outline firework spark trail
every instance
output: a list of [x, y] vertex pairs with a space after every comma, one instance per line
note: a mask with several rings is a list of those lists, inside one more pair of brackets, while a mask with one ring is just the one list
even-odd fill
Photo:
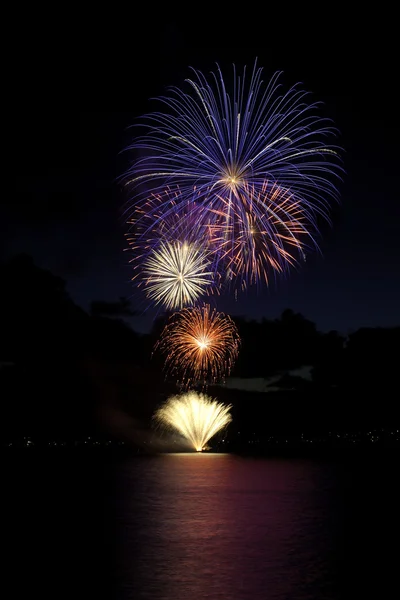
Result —
[[173, 190], [167, 187], [162, 194], [150, 196], [136, 212], [134, 217], [128, 222], [131, 230], [127, 236], [132, 256], [130, 260], [133, 270], [132, 281], [136, 281], [137, 285], [145, 289], [148, 297], [157, 304], [162, 304], [168, 309], [174, 309], [193, 304], [201, 295], [219, 293], [220, 276], [215, 268], [212, 250], [209, 244], [208, 231], [200, 227], [199, 211], [204, 209], [196, 203], [196, 195], [186, 202], [181, 201], [180, 189]]
[[[303, 230], [311, 224], [314, 235], [319, 217], [329, 220], [329, 203], [339, 197], [334, 181], [342, 172], [337, 147], [325, 144], [326, 139], [335, 135], [335, 130], [328, 120], [319, 118], [316, 113], [317, 103], [308, 103], [308, 94], [297, 86], [282, 93], [277, 72], [265, 87], [261, 79], [262, 70], [255, 65], [249, 80], [234, 73], [233, 93], [229, 94], [220, 70], [214, 73], [210, 83], [201, 72], [194, 71], [194, 78], [187, 80], [190, 89], [188, 94], [177, 88], [172, 88], [171, 95], [160, 99], [166, 106], [166, 113], [156, 112], [148, 116], [143, 123], [148, 132], [136, 140], [130, 148], [142, 151], [142, 157], [135, 162], [127, 175], [127, 181], [135, 195], [136, 201], [128, 210], [141, 205], [143, 198], [158, 194], [168, 185], [180, 190], [176, 205], [177, 210], [196, 193], [197, 203], [205, 209], [197, 214], [204, 228], [210, 223], [210, 209], [226, 216], [226, 230], [220, 234], [227, 240], [237, 234], [231, 222], [233, 215], [242, 215], [245, 210], [259, 220], [260, 214], [268, 205], [270, 214], [275, 208], [277, 213], [283, 210], [275, 190], [280, 189], [301, 212]], [[284, 268], [287, 258], [285, 253], [277, 254], [276, 258]], [[282, 242], [270, 227], [269, 234], [279, 247]], [[247, 267], [255, 280], [259, 279], [262, 273]], [[157, 218], [162, 221], [166, 215], [162, 205]], [[251, 235], [241, 239], [251, 246]], [[261, 198], [269, 199], [262, 203]]]
[[[267, 184], [260, 194], [250, 193], [254, 203], [250, 206], [246, 203], [248, 195], [243, 195], [242, 203], [228, 212], [217, 208], [210, 217], [209, 232], [209, 243], [216, 253], [227, 266], [227, 272], [244, 286], [262, 281], [268, 284], [270, 271], [281, 273], [297, 263], [299, 258], [304, 259], [304, 249], [312, 245], [317, 245], [313, 237], [311, 223], [306, 227], [303, 221], [303, 211], [298, 202], [294, 202], [291, 196], [277, 187], [269, 189]], [[218, 203], [227, 204], [220, 197]]]
[[213, 272], [208, 270], [209, 266], [207, 255], [191, 244], [175, 242], [176, 243], [163, 243], [143, 263], [144, 286], [148, 297], [157, 304], [161, 303], [168, 309], [182, 308], [186, 305], [193, 304], [212, 282]]
[[154, 416], [155, 420], [161, 425], [178, 432], [191, 443], [194, 449], [199, 452], [205, 448], [208, 441], [219, 431], [220, 431], [230, 423], [231, 419], [229, 412], [231, 406], [227, 406], [220, 403], [208, 396], [191, 391], [185, 394], [176, 396], [171, 396], [163, 406], [157, 410]]
[[198, 195], [194, 190], [189, 198], [183, 197], [179, 188], [174, 189], [167, 187], [160, 193], [151, 195], [136, 207], [135, 214], [128, 222], [130, 229], [127, 239], [132, 251], [139, 250], [138, 255], [142, 257], [153, 250], [159, 242], [184, 241], [199, 244], [203, 239], [207, 230], [201, 224], [200, 212], [204, 212], [204, 208], [198, 201]]
[[211, 309], [207, 304], [201, 307], [186, 308], [172, 315], [167, 323], [155, 348], [166, 354], [165, 366], [167, 371], [173, 374], [177, 373], [183, 385], [187, 387], [193, 382], [199, 382], [203, 383], [220, 381], [229, 374], [237, 357], [240, 339], [236, 326], [230, 317]]
[[[281, 273], [305, 257], [304, 250], [317, 244], [312, 234], [317, 229], [315, 223], [305, 223], [302, 207], [293, 198], [278, 187], [269, 186], [267, 181], [259, 194], [248, 192], [242, 195], [242, 203], [238, 203], [228, 211], [225, 199], [217, 196], [207, 209], [196, 201], [196, 194], [188, 203], [180, 202], [181, 192], [168, 189], [162, 194], [149, 198], [130, 223], [134, 229], [129, 235], [128, 241], [134, 254], [131, 262], [135, 271], [134, 280], [141, 271], [144, 260], [166, 241], [175, 240], [180, 243], [184, 240], [203, 250], [207, 255], [211, 270], [214, 274], [213, 288], [208, 292], [218, 292], [221, 281], [221, 275], [218, 271], [219, 261], [224, 265], [225, 274], [229, 273], [244, 285], [262, 281], [269, 282], [269, 274], [271, 270]], [[247, 197], [252, 197], [252, 205], [247, 204]], [[207, 211], [207, 224], [204, 216]]]

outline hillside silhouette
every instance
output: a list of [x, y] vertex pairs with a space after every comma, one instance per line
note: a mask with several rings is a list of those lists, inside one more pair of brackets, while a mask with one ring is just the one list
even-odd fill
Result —
[[[150, 424], [154, 408], [171, 393], [177, 391], [174, 382], [164, 379], [162, 357], [151, 353], [167, 316], [160, 316], [149, 335], [139, 335], [126, 321], [136, 313], [126, 298], [114, 303], [93, 300], [89, 313], [77, 306], [68, 295], [65, 282], [55, 275], [36, 266], [31, 257], [22, 255], [0, 264], [2, 291], [0, 298], [1, 337], [0, 342], [0, 394], [2, 402], [1, 440], [5, 442], [25, 436], [33, 436], [37, 439], [77, 439], [90, 435], [111, 436], [140, 444]], [[236, 427], [248, 432], [263, 427], [270, 431], [284, 433], [308, 430], [315, 432], [346, 428], [393, 427], [399, 423], [397, 353], [400, 342], [400, 327], [358, 329], [346, 337], [335, 331], [324, 333], [317, 330], [315, 323], [288, 309], [276, 320], [250, 321], [240, 317], [235, 318], [242, 341], [238, 362], [226, 385], [209, 388], [209, 394], [232, 404]], [[265, 381], [265, 390], [253, 391], [250, 384], [254, 380]]]

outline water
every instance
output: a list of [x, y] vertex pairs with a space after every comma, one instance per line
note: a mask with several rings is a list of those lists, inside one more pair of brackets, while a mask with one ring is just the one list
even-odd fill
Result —
[[399, 493], [397, 489], [398, 463], [392, 458], [347, 460], [336, 463], [306, 460], [238, 458], [232, 455], [190, 454], [109, 460], [99, 456], [46, 458], [38, 457], [10, 462], [6, 471], [9, 505], [5, 513], [11, 534], [9, 542], [3, 542], [19, 576], [13, 584], [28, 583], [28, 591], [39, 590], [57, 598], [68, 589], [69, 598], [104, 598], [156, 600], [259, 600], [330, 600], [342, 598], [389, 597], [394, 593], [397, 577], [399, 533], [398, 520]]

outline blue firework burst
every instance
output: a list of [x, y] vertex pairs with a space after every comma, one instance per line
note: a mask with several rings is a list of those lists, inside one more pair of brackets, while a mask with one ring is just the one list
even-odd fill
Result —
[[[160, 98], [165, 110], [146, 115], [141, 124], [146, 132], [136, 139], [130, 148], [139, 154], [126, 176], [126, 183], [132, 191], [132, 201], [127, 209], [131, 216], [134, 211], [144, 211], [151, 231], [171, 222], [172, 210], [178, 215], [177, 231], [168, 226], [169, 233], [176, 238], [185, 230], [200, 236], [214, 254], [216, 268], [223, 264], [228, 278], [247, 284], [268, 280], [270, 270], [283, 272], [305, 255], [305, 248], [315, 246], [320, 218], [329, 220], [330, 204], [338, 198], [337, 181], [342, 172], [338, 147], [329, 141], [334, 140], [336, 131], [331, 122], [318, 116], [318, 103], [309, 102], [309, 94], [297, 85], [284, 92], [280, 83], [280, 73], [276, 73], [266, 85], [262, 80], [262, 70], [255, 65], [250, 75], [238, 76], [234, 69], [233, 88], [228, 91], [219, 67], [208, 80], [201, 72], [193, 70], [193, 77], [186, 80], [187, 91], [171, 87], [170, 95]], [[168, 194], [164, 204], [162, 195], [167, 186], [178, 191], [172, 207]], [[191, 214], [186, 210], [195, 197], [195, 227], [190, 226]], [[153, 212], [154, 202], [149, 204], [149, 197], [161, 198]], [[138, 235], [136, 240], [139, 245], [147, 238]]]

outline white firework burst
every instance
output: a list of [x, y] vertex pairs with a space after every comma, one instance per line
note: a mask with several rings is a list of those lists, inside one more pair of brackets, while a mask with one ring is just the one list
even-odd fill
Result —
[[162, 304], [168, 309], [174, 309], [193, 304], [206, 290], [212, 283], [213, 272], [209, 270], [210, 264], [206, 253], [192, 244], [185, 242], [178, 242], [170, 243], [162, 242], [159, 247], [146, 259], [143, 265], [144, 285], [148, 297], [157, 304]]

